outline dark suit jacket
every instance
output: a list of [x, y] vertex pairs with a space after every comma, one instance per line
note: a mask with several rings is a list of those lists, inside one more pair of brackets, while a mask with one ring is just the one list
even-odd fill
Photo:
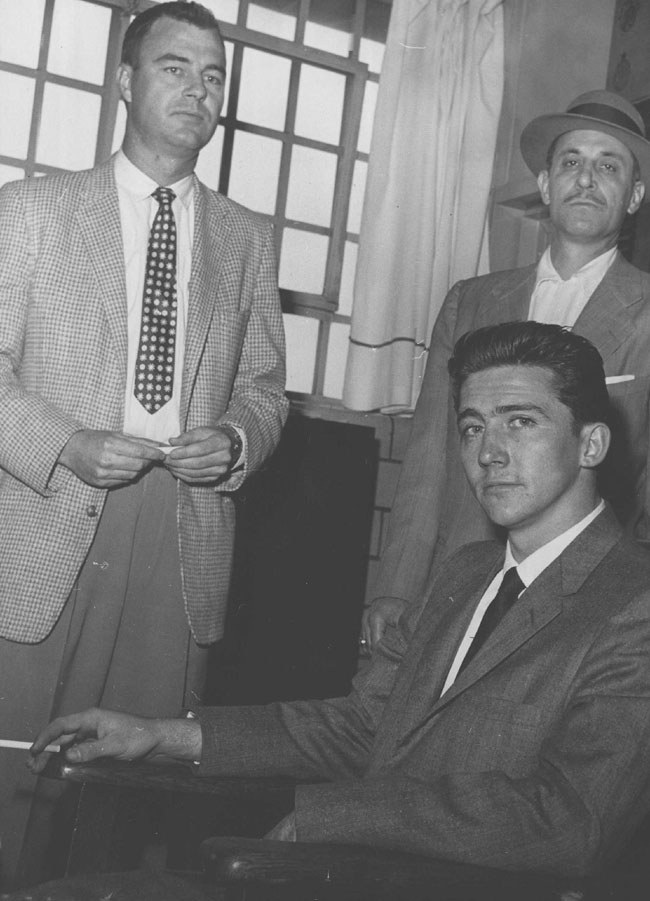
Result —
[[[499, 272], [455, 284], [445, 300], [433, 332], [428, 361], [396, 492], [375, 587], [375, 596], [395, 596], [421, 604], [441, 560], [462, 545], [474, 540], [499, 537], [469, 489], [459, 458], [455, 416], [450, 397], [447, 363], [457, 338], [471, 329], [506, 321], [526, 319], [535, 282], [536, 266]], [[593, 294], [575, 324], [575, 331], [589, 339], [602, 354], [616, 416], [616, 435], [603, 491], [630, 533], [641, 539], [650, 539], [650, 482], [646, 478], [650, 452], [650, 276], [630, 265], [619, 255]], [[626, 381], [611, 381], [622, 376], [634, 376]]]
[[476, 543], [461, 550], [445, 566], [419, 622], [414, 611], [385, 637], [348, 698], [244, 708], [206, 709], [201, 715], [204, 738], [202, 772], [211, 773], [285, 774], [336, 781], [298, 787], [296, 801], [298, 840], [357, 842], [512, 869], [583, 874], [611, 855], [650, 805], [650, 556], [626, 537], [608, 508], [534, 581], [450, 689], [439, 697], [450, 665], [478, 601], [503, 559], [503, 549], [493, 542]]
[[[127, 363], [127, 319], [123, 240], [112, 160], [92, 170], [8, 183], [0, 192], [0, 517], [4, 533], [0, 549], [0, 634], [16, 641], [42, 641], [56, 622], [93, 540], [107, 492], [87, 485], [56, 462], [70, 435], [82, 428], [122, 430]], [[272, 231], [267, 221], [206, 187], [194, 178], [195, 215], [181, 407], [181, 429], [231, 422], [246, 433], [248, 469], [258, 468], [277, 443], [286, 414], [284, 344]], [[230, 494], [247, 474], [239, 471], [215, 489], [178, 483], [178, 523], [185, 606], [194, 636], [200, 644], [215, 641], [222, 633], [234, 536], [234, 509]]]

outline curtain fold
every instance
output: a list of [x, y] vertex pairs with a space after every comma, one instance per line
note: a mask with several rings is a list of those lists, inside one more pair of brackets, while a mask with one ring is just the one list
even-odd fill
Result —
[[409, 410], [415, 406], [426, 362], [430, 335], [445, 294], [455, 281], [488, 271], [487, 220], [495, 146], [503, 92], [503, 0], [394, 0], [378, 94], [360, 236], [350, 340], [343, 396], [344, 405], [355, 410]]

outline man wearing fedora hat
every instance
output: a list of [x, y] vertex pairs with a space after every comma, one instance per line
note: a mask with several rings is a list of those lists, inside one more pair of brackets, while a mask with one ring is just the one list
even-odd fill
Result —
[[373, 648], [389, 622], [394, 622], [409, 604], [425, 604], [429, 584], [442, 560], [464, 543], [495, 536], [496, 531], [470, 492], [461, 470], [446, 365], [456, 339], [469, 330], [510, 320], [532, 319], [566, 326], [589, 339], [604, 357], [608, 386], [617, 421], [610, 464], [601, 486], [629, 533], [640, 539], [650, 539], [650, 480], [646, 483], [650, 452], [650, 276], [628, 263], [616, 248], [625, 215], [635, 213], [643, 201], [646, 185], [650, 186], [650, 146], [640, 114], [630, 102], [613, 92], [598, 90], [579, 95], [563, 113], [539, 116], [526, 126], [521, 137], [521, 154], [535, 176], [552, 225], [550, 244], [537, 264], [458, 282], [447, 294], [433, 332], [427, 367], [396, 492], [377, 582], [377, 597], [364, 616], [362, 643]]

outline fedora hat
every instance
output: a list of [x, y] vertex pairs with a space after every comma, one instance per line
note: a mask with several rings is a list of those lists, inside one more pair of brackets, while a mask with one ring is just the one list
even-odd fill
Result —
[[535, 176], [542, 170], [547, 168], [547, 153], [552, 142], [563, 133], [575, 130], [590, 130], [602, 132], [619, 140], [633, 153], [639, 164], [642, 180], [650, 191], [650, 141], [646, 140], [643, 118], [633, 104], [618, 94], [602, 89], [581, 94], [570, 103], [565, 113], [543, 115], [532, 120], [523, 130], [520, 141], [521, 152], [524, 160]]

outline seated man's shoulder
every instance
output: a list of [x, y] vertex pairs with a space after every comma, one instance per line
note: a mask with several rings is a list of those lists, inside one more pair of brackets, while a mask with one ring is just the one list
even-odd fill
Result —
[[624, 534], [603, 559], [600, 565], [591, 576], [598, 579], [603, 579], [610, 584], [614, 583], [627, 590], [627, 594], [641, 592], [650, 595], [650, 547], [637, 541]]
[[478, 541], [463, 545], [443, 560], [434, 583], [434, 589], [444, 589], [446, 593], [451, 593], [455, 590], [461, 590], [475, 580], [484, 578], [489, 572], [503, 561], [505, 552], [504, 545], [497, 541], [490, 540], [486, 541]]

